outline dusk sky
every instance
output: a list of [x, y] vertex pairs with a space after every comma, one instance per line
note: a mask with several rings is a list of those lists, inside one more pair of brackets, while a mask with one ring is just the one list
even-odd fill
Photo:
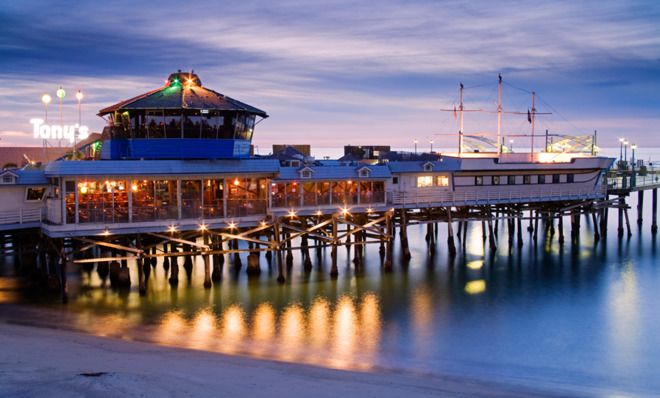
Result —
[[[397, 147], [411, 147], [413, 138], [425, 143], [436, 134], [455, 133], [458, 128], [451, 112], [441, 112], [458, 102], [458, 82], [466, 84], [466, 107], [496, 110], [497, 73], [504, 74], [504, 110], [525, 112], [530, 106], [530, 90], [538, 93], [537, 110], [554, 114], [540, 117], [538, 129], [559, 133], [588, 134], [598, 129], [601, 147], [618, 146], [618, 136], [625, 136], [641, 145], [657, 146], [660, 127], [660, 1], [514, 2], [385, 1], [360, 3], [352, 1], [204, 2], [139, 2], [129, 1], [95, 2], [47, 2], [24, 0], [4, 3], [0, 9], [0, 71], [3, 89], [0, 93], [0, 145], [40, 145], [32, 138], [30, 118], [43, 116], [42, 93], [54, 94], [60, 84], [67, 90], [64, 111], [66, 122], [77, 122], [74, 93], [80, 88], [84, 93], [83, 122], [98, 132], [105, 122], [95, 114], [100, 108], [162, 85], [169, 72], [194, 69], [205, 86], [265, 110], [271, 116], [256, 127], [255, 140], [261, 154], [267, 153], [272, 143], [307, 143], [317, 146], [340, 146], [346, 144], [387, 144]], [[467, 114], [465, 132], [495, 132], [495, 114]], [[530, 131], [525, 116], [506, 116], [504, 134]], [[455, 146], [453, 136], [435, 135], [437, 147]], [[49, 107], [49, 117], [58, 117], [56, 101]]]

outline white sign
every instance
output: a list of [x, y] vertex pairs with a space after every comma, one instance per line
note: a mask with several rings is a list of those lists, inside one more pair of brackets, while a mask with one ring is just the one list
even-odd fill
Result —
[[33, 134], [34, 138], [45, 139], [64, 139], [69, 140], [70, 143], [74, 143], [77, 133], [77, 140], [80, 141], [89, 137], [89, 128], [86, 126], [77, 124], [71, 125], [54, 125], [44, 124], [44, 120], [40, 119], [31, 119], [30, 122], [33, 126]]

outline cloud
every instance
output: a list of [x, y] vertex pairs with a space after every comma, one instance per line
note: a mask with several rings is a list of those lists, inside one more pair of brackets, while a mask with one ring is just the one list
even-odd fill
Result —
[[[56, 6], [44, 0], [9, 3], [0, 10], [0, 79], [5, 83], [0, 97], [6, 130], [25, 130], [28, 119], [43, 111], [38, 99], [44, 91], [53, 92], [60, 83], [72, 93], [79, 87], [85, 91], [84, 120], [98, 131], [104, 122], [93, 115], [98, 109], [158, 86], [169, 73], [178, 68], [195, 68], [206, 86], [266, 110], [272, 117], [258, 126], [256, 141], [303, 138], [326, 144], [329, 136], [348, 144], [358, 130], [365, 141], [402, 142], [400, 137], [456, 129], [452, 119], [437, 109], [454, 104], [459, 80], [471, 87], [466, 94], [470, 106], [493, 109], [496, 73], [503, 72], [506, 81], [530, 91], [534, 90], [566, 119], [589, 120], [601, 126], [614, 111], [638, 120], [630, 134], [642, 134], [651, 127], [640, 123], [654, 120], [660, 100], [656, 94], [660, 87], [660, 5], [645, 1], [556, 2], [417, 1], [387, 0], [374, 3], [337, 0], [310, 3], [293, 0], [277, 2], [178, 2], [167, 0], [156, 6], [126, 1], [78, 3], [74, 6]], [[505, 106], [523, 111], [529, 107], [529, 93], [506, 87]], [[491, 128], [493, 118], [471, 119], [469, 125], [474, 131]], [[70, 100], [64, 106], [65, 119], [76, 119], [75, 103]], [[511, 129], [525, 128], [524, 121], [512, 123]], [[51, 104], [50, 114], [56, 114], [55, 104]]]

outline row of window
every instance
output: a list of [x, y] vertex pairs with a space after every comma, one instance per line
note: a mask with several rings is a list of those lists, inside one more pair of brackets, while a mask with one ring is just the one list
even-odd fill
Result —
[[[517, 185], [517, 176], [513, 175], [507, 176], [491, 176], [491, 185]], [[551, 175], [536, 175], [536, 184], [543, 184], [548, 183], [557, 184], [562, 182], [560, 174], [555, 174]], [[484, 185], [486, 176], [475, 176], [475, 185], [479, 186]], [[522, 184], [532, 184], [532, 175], [522, 175]], [[566, 174], [565, 183], [574, 183], [574, 174]]]

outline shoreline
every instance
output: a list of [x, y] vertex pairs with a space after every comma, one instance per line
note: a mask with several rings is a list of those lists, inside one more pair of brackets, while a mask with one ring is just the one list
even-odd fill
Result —
[[[23, 396], [27, 397], [56, 396], [107, 397], [120, 395], [133, 396], [137, 395], [190, 396], [227, 395], [261, 397], [309, 396], [322, 397], [350, 396], [399, 397], [453, 396], [520, 397], [536, 396], [547, 397], [574, 395], [566, 391], [546, 391], [467, 378], [412, 373], [379, 369], [366, 372], [339, 370], [310, 365], [156, 345], [144, 342], [94, 336], [75, 331], [22, 325], [3, 318], [0, 322], [0, 339], [5, 347], [11, 347], [0, 352], [0, 396]], [[86, 378], [82, 373], [93, 374]]]

